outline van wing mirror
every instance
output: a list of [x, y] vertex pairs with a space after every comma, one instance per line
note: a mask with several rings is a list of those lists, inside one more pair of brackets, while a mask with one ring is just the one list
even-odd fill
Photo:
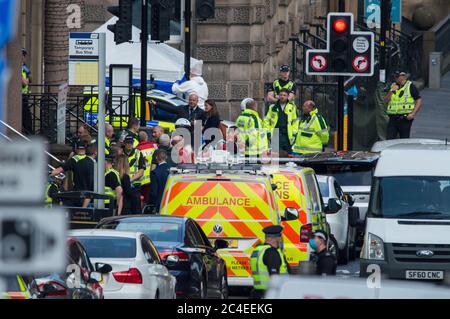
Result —
[[347, 201], [350, 206], [353, 206], [355, 202], [354, 197], [348, 194], [343, 195], [345, 196], [345, 200]]
[[214, 243], [214, 250], [225, 249], [229, 247], [229, 245], [227, 241], [222, 239], [216, 239]]
[[281, 216], [281, 220], [284, 221], [288, 221], [297, 220], [299, 216], [298, 211], [297, 209], [293, 208], [286, 208], [285, 213], [284, 211], [284, 216]]
[[325, 208], [325, 213], [328, 214], [332, 214], [337, 213], [341, 208], [342, 210], [342, 205], [339, 203], [338, 203], [337, 199], [333, 198], [331, 198], [328, 200], [328, 204]]
[[276, 191], [278, 188], [278, 186], [274, 183], [271, 184], [272, 191]]

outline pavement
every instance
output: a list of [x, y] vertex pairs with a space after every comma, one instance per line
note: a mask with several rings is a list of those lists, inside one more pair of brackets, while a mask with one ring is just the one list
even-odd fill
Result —
[[411, 137], [416, 138], [448, 139], [450, 142], [450, 71], [442, 78], [440, 90], [432, 90], [428, 88], [424, 89], [420, 93], [423, 100], [423, 105], [412, 126]]

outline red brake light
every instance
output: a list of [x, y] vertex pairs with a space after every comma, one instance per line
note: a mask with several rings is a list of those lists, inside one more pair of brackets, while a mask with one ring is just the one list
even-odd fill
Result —
[[348, 26], [347, 27], [347, 22], [343, 19], [336, 19], [333, 24], [333, 28], [336, 32], [341, 33], [345, 32], [346, 31]]
[[168, 257], [166, 256], [172, 255], [176, 256], [179, 258], [179, 262], [185, 262], [189, 261], [189, 256], [185, 252], [179, 251], [161, 251], [163, 252], [159, 252], [159, 253], [161, 260], [164, 260]]
[[312, 233], [312, 224], [305, 224], [301, 227], [300, 232], [300, 242], [304, 243], [308, 243], [310, 238], [310, 234]]
[[60, 296], [66, 296], [67, 294], [67, 288], [58, 282], [51, 281], [49, 282], [43, 283], [39, 285], [38, 284], [38, 288], [41, 292], [43, 290], [45, 285], [47, 284], [51, 286], [56, 290], [49, 292], [48, 293], [47, 291], [46, 296], [53, 296], [51, 297]]
[[127, 271], [119, 272], [114, 272], [113, 275], [114, 278], [117, 282], [131, 284], [142, 284], [143, 282], [142, 276], [139, 270], [135, 268], [132, 268]]

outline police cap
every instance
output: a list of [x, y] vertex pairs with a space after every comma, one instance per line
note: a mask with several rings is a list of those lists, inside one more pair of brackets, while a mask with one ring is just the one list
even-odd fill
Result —
[[280, 72], [289, 72], [290, 70], [290, 69], [289, 65], [282, 65], [280, 68]]
[[266, 237], [280, 237], [283, 230], [283, 227], [278, 225], [274, 225], [263, 228], [263, 232], [265, 233]]
[[113, 156], [110, 154], [106, 155], [105, 156], [105, 161], [112, 163], [114, 162], [114, 156]]
[[76, 149], [84, 149], [89, 145], [86, 145], [86, 141], [82, 140], [81, 138], [77, 138], [76, 140], [75, 138], [74, 144]]
[[125, 144], [128, 143], [134, 143], [134, 137], [132, 135], [128, 135], [124, 138], [124, 142]]

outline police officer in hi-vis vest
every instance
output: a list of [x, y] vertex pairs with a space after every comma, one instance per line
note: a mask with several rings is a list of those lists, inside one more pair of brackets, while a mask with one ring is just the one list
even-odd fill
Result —
[[290, 80], [290, 67], [287, 65], [282, 65], [280, 68], [279, 78], [275, 80], [272, 84], [272, 88], [268, 91], [267, 100], [270, 104], [275, 103], [279, 100], [279, 95], [282, 89], [286, 89], [290, 92], [288, 97], [289, 102], [293, 102], [295, 98], [296, 89], [296, 85], [294, 81]]
[[406, 72], [397, 71], [395, 74], [395, 81], [391, 86], [390, 90], [384, 98], [384, 102], [388, 103], [387, 112], [389, 119], [387, 131], [387, 139], [405, 138], [409, 138], [412, 124], [417, 114], [422, 106], [422, 100], [418, 90], [412, 82], [408, 80]]
[[253, 281], [253, 288], [252, 297], [258, 299], [262, 298], [267, 288], [267, 286], [271, 276], [275, 274], [286, 274], [290, 273], [290, 269], [280, 245], [282, 240], [282, 235], [283, 227], [276, 225], [265, 227], [263, 231], [265, 234], [265, 243], [256, 247], [251, 256], [251, 261], [250, 259]]

